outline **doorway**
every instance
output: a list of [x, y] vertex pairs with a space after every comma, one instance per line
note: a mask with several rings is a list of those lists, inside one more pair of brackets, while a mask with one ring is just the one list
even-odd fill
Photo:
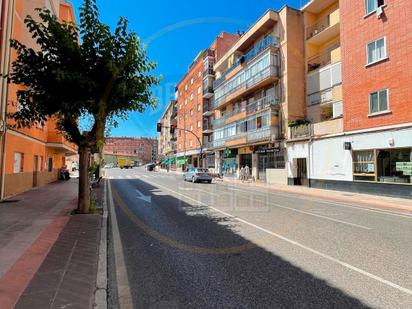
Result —
[[305, 186], [309, 186], [309, 184], [307, 172], [307, 167], [306, 158], [298, 158], [297, 161], [297, 178], [296, 185]]
[[33, 159], [33, 182], [32, 186], [35, 187], [39, 186], [38, 185], [38, 181], [39, 163], [39, 158], [36, 154]]

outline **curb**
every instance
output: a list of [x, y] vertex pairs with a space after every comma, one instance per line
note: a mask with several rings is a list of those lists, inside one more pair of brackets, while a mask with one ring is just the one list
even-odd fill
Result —
[[93, 308], [100, 309], [107, 309], [107, 286], [108, 282], [107, 271], [107, 224], [108, 220], [107, 201], [107, 182], [106, 179], [104, 183], [103, 200], [103, 209], [102, 224], [100, 241], [99, 248], [98, 268], [96, 282], [96, 287], [94, 304]]

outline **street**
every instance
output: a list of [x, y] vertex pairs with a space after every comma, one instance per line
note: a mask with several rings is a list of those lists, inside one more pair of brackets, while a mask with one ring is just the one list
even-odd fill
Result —
[[184, 182], [181, 175], [151, 172], [139, 168], [127, 170], [106, 169], [109, 216], [109, 308], [122, 308], [412, 308], [412, 214], [405, 212], [368, 208], [360, 206], [271, 191], [264, 189], [224, 183], [195, 183]]

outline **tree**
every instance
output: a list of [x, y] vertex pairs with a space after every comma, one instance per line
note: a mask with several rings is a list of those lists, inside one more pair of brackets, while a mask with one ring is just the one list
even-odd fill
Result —
[[[143, 112], [147, 107], [156, 107], [156, 101], [150, 88], [158, 83], [159, 79], [151, 73], [156, 65], [150, 61], [136, 34], [127, 30], [128, 23], [126, 18], [120, 18], [113, 33], [107, 25], [100, 22], [96, 0], [85, 0], [80, 10], [80, 22], [78, 28], [75, 24], [62, 22], [47, 9], [37, 9], [40, 18], [38, 22], [28, 15], [24, 22], [37, 44], [37, 49], [30, 48], [15, 40], [11, 40], [11, 47], [17, 51], [17, 58], [12, 64], [12, 70], [8, 77], [10, 82], [24, 86], [16, 93], [20, 109], [10, 115], [17, 127], [30, 127], [39, 123], [44, 123], [49, 117], [56, 117], [58, 128], [68, 140], [76, 144], [79, 151], [79, 189], [78, 212], [88, 213], [90, 202], [90, 195], [88, 171], [91, 149], [101, 149], [104, 143], [104, 134], [108, 124], [120, 119], [126, 119], [129, 111]], [[82, 132], [79, 126], [79, 119], [85, 115], [93, 120], [90, 131]]]

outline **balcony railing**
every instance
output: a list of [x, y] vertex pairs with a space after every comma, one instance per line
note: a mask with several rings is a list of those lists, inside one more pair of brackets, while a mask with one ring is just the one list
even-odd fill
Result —
[[246, 107], [247, 114], [251, 114], [267, 108], [272, 106], [274, 107], [279, 105], [280, 101], [277, 97], [273, 95], [270, 95], [265, 97], [261, 98], [250, 104]]
[[333, 101], [333, 93], [332, 88], [330, 88], [325, 90], [311, 94], [308, 97], [308, 105], [324, 104]]
[[330, 15], [326, 15], [328, 16], [323, 17], [319, 22], [307, 28], [307, 39], [309, 39], [313, 37], [323, 31], [330, 26]]
[[221, 105], [226, 102], [226, 97], [243, 87], [245, 87], [245, 91], [246, 90], [254, 86], [264, 80], [272, 76], [278, 76], [278, 66], [272, 65], [270, 65], [258, 73], [241, 83], [227, 91], [224, 95], [219, 98], [215, 98], [215, 108], [219, 107]]
[[214, 119], [212, 123], [213, 123], [213, 127], [215, 127], [215, 128], [223, 126], [225, 123], [226, 117], [222, 117], [218, 119]]
[[213, 87], [209, 86], [203, 89], [203, 95], [207, 95], [208, 94], [212, 95], [214, 92]]
[[248, 142], [252, 142], [261, 140], [265, 140], [269, 139], [272, 135], [272, 133], [274, 133], [271, 127], [265, 127], [267, 128], [263, 128], [252, 131], [247, 132], [247, 140]]
[[252, 60], [256, 57], [267, 48], [270, 46], [279, 46], [280, 41], [279, 37], [272, 36], [270, 35], [261, 40], [255, 47], [242, 56], [229, 68], [224, 71], [219, 79], [216, 79], [213, 84], [213, 87], [216, 88], [218, 87], [225, 81], [226, 75], [234, 69], [241, 64], [246, 63]]
[[311, 124], [304, 124], [306, 125], [302, 125], [290, 128], [290, 138], [293, 139], [299, 139], [310, 138], [313, 134], [313, 125]]

